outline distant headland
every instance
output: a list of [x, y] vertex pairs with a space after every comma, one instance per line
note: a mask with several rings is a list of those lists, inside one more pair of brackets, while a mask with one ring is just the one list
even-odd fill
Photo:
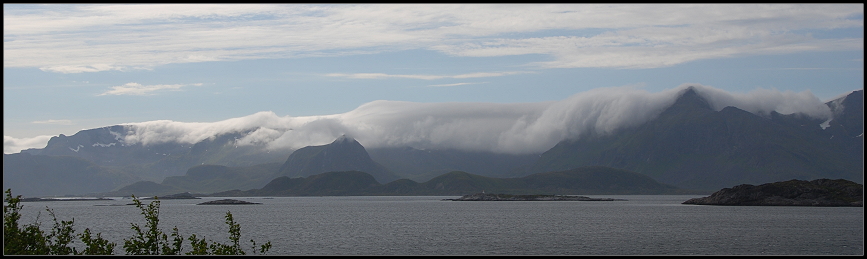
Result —
[[459, 201], [627, 201], [624, 199], [602, 198], [590, 198], [585, 196], [565, 195], [523, 195], [501, 194], [492, 194], [483, 192], [469, 195], [465, 195], [456, 199], [444, 199], [442, 200]]
[[49, 201], [94, 201], [109, 200], [113, 200], [109, 198], [46, 198], [30, 197], [28, 198], [21, 198], [20, 201], [23, 202], [30, 202]]
[[832, 180], [828, 179], [818, 179], [813, 181], [793, 180], [763, 184], [757, 186], [746, 184], [720, 190], [707, 197], [689, 199], [681, 204], [711, 205], [754, 206], [813, 206], [836, 207], [863, 207], [863, 185], [843, 179]]
[[205, 202], [197, 204], [198, 205], [239, 205], [256, 204], [260, 204], [262, 203], [257, 203], [238, 200], [232, 199], [220, 199], [222, 200], [217, 200]]

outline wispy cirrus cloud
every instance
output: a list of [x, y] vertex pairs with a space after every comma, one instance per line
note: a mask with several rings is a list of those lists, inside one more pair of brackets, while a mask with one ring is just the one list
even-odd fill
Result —
[[32, 123], [37, 124], [46, 124], [65, 125], [73, 125], [72, 121], [70, 120], [53, 120], [49, 119], [49, 120], [36, 121], [32, 121]]
[[828, 67], [807, 67], [797, 68], [793, 67], [791, 68], [774, 68], [762, 69], [765, 70], [854, 70], [858, 68], [848, 68]]
[[455, 86], [466, 85], [479, 84], [488, 83], [486, 82], [481, 82], [473, 83], [463, 82], [461, 83], [444, 84], [430, 85], [427, 86], [431, 87], [446, 87]]
[[201, 86], [203, 83], [189, 84], [174, 84], [146, 85], [142, 85], [138, 83], [131, 82], [120, 86], [115, 86], [111, 87], [111, 90], [102, 93], [97, 96], [112, 95], [151, 95], [155, 93], [153, 92], [164, 90], [177, 90], [183, 87], [190, 86]]
[[455, 56], [482, 57], [540, 54], [550, 57], [531, 64], [546, 68], [603, 67], [626, 68], [648, 68], [668, 66], [697, 60], [752, 55], [817, 51], [863, 50], [863, 38], [831, 37], [815, 37], [811, 32], [863, 27], [863, 4], [794, 5], [780, 4], [713, 5], [635, 4], [596, 5], [588, 4], [545, 5], [541, 4], [471, 5], [453, 4], [363, 5], [237, 4], [228, 5], [124, 4], [120, 5], [44, 5], [19, 8], [15, 5], [4, 5], [4, 67], [37, 67], [50, 72], [75, 73], [115, 70], [144, 69], [166, 64], [211, 61], [223, 61], [345, 55], [399, 50], [428, 49]]
[[425, 80], [448, 79], [461, 79], [472, 78], [495, 77], [519, 74], [533, 73], [526, 71], [511, 71], [509, 72], [483, 72], [453, 75], [438, 75], [408, 74], [410, 75], [402, 74], [369, 73], [354, 73], [350, 74], [342, 73], [331, 73], [324, 75], [331, 77], [341, 77], [357, 79], [375, 79], [398, 78], [420, 79]]
[[48, 72], [54, 72], [67, 74], [72, 73], [92, 72], [109, 71], [113, 70], [118, 71], [123, 71], [127, 69], [123, 67], [104, 64], [95, 64], [93, 65], [79, 66], [71, 65], [73, 66], [67, 65], [41, 67], [40, 70]]
[[780, 54], [813, 51], [850, 50], [863, 49], [863, 38], [847, 39], [815, 39], [809, 36], [790, 34], [776, 34], [762, 29], [730, 28], [659, 28], [653, 27], [605, 33], [589, 37], [565, 36], [490, 40], [482, 42], [435, 46], [434, 49], [456, 56], [485, 57], [532, 54], [545, 54], [555, 57], [553, 61], [534, 62], [538, 67], [555, 68], [598, 67], [619, 68], [651, 68], [664, 67], [698, 60], [753, 55]]

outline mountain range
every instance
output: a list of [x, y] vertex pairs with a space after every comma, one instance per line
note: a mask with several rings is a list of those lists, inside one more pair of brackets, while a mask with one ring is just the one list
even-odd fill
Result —
[[[45, 148], [25, 150], [14, 154], [4, 154], [4, 188], [26, 196], [108, 194], [164, 195], [178, 192], [273, 195], [459, 195], [485, 190], [503, 192], [534, 194], [561, 191], [573, 194], [602, 193], [608, 194], [673, 193], [688, 191], [710, 192], [737, 184], [757, 184], [795, 179], [810, 180], [822, 178], [845, 179], [863, 184], [863, 89], [826, 103], [834, 115], [830, 121], [817, 120], [800, 114], [754, 114], [732, 106], [717, 111], [694, 89], [686, 88], [674, 103], [648, 122], [611, 133], [563, 140], [543, 153], [521, 155], [459, 150], [424, 150], [411, 147], [384, 147], [367, 149], [352, 137], [344, 135], [325, 145], [304, 147], [296, 150], [265, 150], [255, 146], [235, 145], [235, 141], [253, 130], [219, 135], [193, 144], [169, 142], [158, 144], [127, 144], [123, 141], [127, 128], [119, 125], [81, 131], [71, 136], [60, 135], [51, 139]], [[464, 178], [478, 180], [463, 183], [467, 187], [436, 189], [438, 185]], [[579, 172], [595, 177], [561, 176], [566, 172]], [[640, 182], [635, 176], [647, 177]]]
[[357, 171], [334, 171], [306, 177], [291, 178], [285, 176], [276, 178], [260, 189], [236, 190], [209, 194], [213, 196], [336, 196], [343, 195], [362, 196], [385, 195], [462, 195], [481, 191], [516, 194], [674, 194], [690, 193], [690, 191], [659, 183], [647, 176], [625, 170], [596, 166], [590, 166], [565, 171], [540, 173], [518, 178], [495, 178], [476, 175], [460, 171], [455, 171], [441, 175], [423, 183], [419, 183], [408, 179], [402, 179], [382, 184], [378, 182], [368, 173]]
[[833, 101], [828, 104], [841, 103], [846, 107], [838, 116], [830, 121], [826, 129], [821, 128], [822, 121], [795, 114], [786, 116], [773, 111], [767, 118], [730, 106], [714, 112], [706, 100], [693, 91], [688, 90], [672, 105], [653, 120], [637, 127], [625, 129], [611, 135], [563, 141], [544, 153], [530, 168], [530, 172], [540, 172], [570, 169], [578, 166], [599, 165], [630, 170], [647, 175], [661, 182], [684, 188], [711, 190], [746, 183], [756, 184], [791, 179], [848, 179], [858, 182], [863, 181], [863, 91], [856, 91], [841, 101]]

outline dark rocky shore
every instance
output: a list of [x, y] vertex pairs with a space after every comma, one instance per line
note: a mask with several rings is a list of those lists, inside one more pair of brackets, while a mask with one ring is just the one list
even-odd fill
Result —
[[497, 194], [475, 193], [477, 194], [465, 195], [456, 199], [445, 199], [443, 200], [456, 201], [626, 201], [623, 199], [601, 198], [591, 198], [583, 196], [559, 195], [521, 195], [501, 194]]
[[69, 198], [65, 199], [57, 198], [21, 198], [20, 201], [23, 202], [29, 202], [50, 201], [98, 201], [107, 200], [111, 200], [113, 199], [105, 198]]
[[818, 179], [813, 181], [793, 180], [764, 184], [756, 186], [747, 184], [739, 185], [732, 188], [724, 188], [707, 197], [689, 199], [682, 204], [711, 205], [752, 206], [814, 206], [837, 207], [863, 207], [863, 185], [843, 179], [832, 180], [828, 179]]
[[238, 200], [230, 199], [224, 199], [220, 200], [217, 200], [205, 202], [197, 204], [198, 205], [237, 205], [256, 204], [260, 204], [262, 203], [257, 203]]

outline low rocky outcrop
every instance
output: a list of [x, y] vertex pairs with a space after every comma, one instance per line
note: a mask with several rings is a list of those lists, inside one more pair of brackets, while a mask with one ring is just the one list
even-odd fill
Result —
[[222, 200], [217, 200], [205, 202], [197, 204], [198, 205], [237, 205], [256, 204], [260, 204], [262, 203], [257, 203], [238, 200], [230, 199], [220, 199]]
[[188, 192], [183, 192], [185, 193], [179, 193], [170, 195], [160, 196], [156, 196], [153, 198], [143, 198], [143, 200], [146, 199], [154, 199], [154, 198], [163, 200], [164, 199], [202, 199]]
[[590, 198], [585, 196], [563, 195], [522, 195], [498, 194], [476, 193], [477, 194], [465, 195], [456, 199], [445, 199], [443, 200], [458, 201], [625, 201], [625, 199], [599, 198]]
[[98, 201], [107, 200], [111, 200], [113, 199], [105, 198], [42, 198], [33, 197], [29, 198], [21, 198], [20, 201], [23, 202], [30, 202], [49, 201]]
[[707, 197], [689, 199], [682, 204], [711, 205], [757, 206], [812, 206], [845, 207], [863, 207], [863, 185], [843, 179], [832, 180], [828, 179], [818, 179], [813, 181], [795, 180], [763, 184], [758, 186], [747, 184], [738, 185], [732, 188], [724, 188]]

